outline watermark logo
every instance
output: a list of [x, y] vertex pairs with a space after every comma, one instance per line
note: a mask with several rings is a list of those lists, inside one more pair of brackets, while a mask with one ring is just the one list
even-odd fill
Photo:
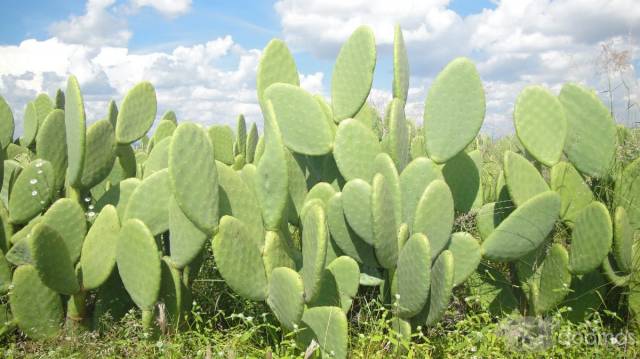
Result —
[[587, 326], [578, 330], [567, 327], [561, 328], [558, 322], [552, 318], [532, 317], [512, 317], [504, 320], [499, 326], [498, 333], [505, 341], [508, 346], [512, 351], [525, 352], [542, 352], [556, 345], [567, 347], [572, 346], [634, 346], [638, 341], [634, 333], [627, 332], [613, 333], [604, 332], [600, 325]]

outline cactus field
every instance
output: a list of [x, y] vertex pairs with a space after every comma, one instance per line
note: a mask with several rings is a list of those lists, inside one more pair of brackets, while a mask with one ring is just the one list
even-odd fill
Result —
[[[640, 315], [640, 131], [618, 125], [594, 90], [575, 83], [564, 84], [558, 94], [533, 82], [518, 95], [513, 111], [514, 136], [494, 139], [480, 133], [486, 115], [485, 90], [475, 64], [467, 58], [452, 59], [428, 87], [422, 120], [405, 117], [410, 68], [401, 28], [396, 26], [393, 45], [393, 99], [381, 114], [368, 101], [376, 66], [376, 43], [372, 30], [362, 25], [344, 42], [334, 63], [329, 99], [302, 89], [294, 57], [283, 40], [272, 40], [262, 52], [255, 87], [264, 121], [250, 124], [238, 113], [236, 129], [225, 125], [202, 126], [171, 111], [159, 114], [154, 84], [144, 81], [131, 88], [123, 99], [111, 101], [102, 119], [86, 118], [81, 86], [73, 75], [56, 94], [40, 94], [26, 106], [23, 119], [15, 119], [10, 104], [0, 97], [0, 329], [0, 344], [30, 343], [101, 333], [122, 320], [139, 322], [132, 331], [152, 342], [178, 333], [197, 332], [201, 317], [194, 314], [204, 293], [203, 283], [214, 282], [233, 297], [216, 304], [216, 310], [238, 316], [246, 305], [265, 308], [264, 321], [273, 327], [261, 348], [277, 357], [279, 344], [284, 338], [293, 342], [293, 352], [302, 357], [350, 358], [363, 308], [374, 301], [384, 313], [385, 333], [396, 339], [377, 352], [392, 355], [428, 356], [410, 348], [452, 321], [457, 313], [485, 313], [494, 324], [508, 318], [549, 318], [557, 316], [577, 325], [604, 316], [613, 325], [638, 334]], [[13, 132], [17, 121], [24, 121], [21, 136]]]

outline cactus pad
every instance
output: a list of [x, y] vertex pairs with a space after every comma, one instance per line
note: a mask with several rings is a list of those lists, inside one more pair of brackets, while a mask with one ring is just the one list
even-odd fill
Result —
[[429, 239], [432, 259], [433, 259], [447, 246], [453, 225], [454, 221], [454, 201], [450, 190], [446, 183], [441, 180], [433, 180], [424, 191], [418, 203], [414, 220], [413, 229], [413, 233], [423, 233]]
[[255, 300], [264, 300], [267, 296], [268, 286], [266, 274], [261, 255], [261, 248], [257, 245], [255, 240], [249, 237], [250, 234], [244, 224], [234, 217], [224, 216], [220, 221], [219, 231], [213, 238], [212, 248], [218, 270], [229, 286], [238, 294], [248, 299]]
[[457, 286], [463, 283], [470, 276], [474, 273], [480, 263], [481, 255], [480, 245], [476, 239], [471, 234], [464, 232], [457, 232], [452, 234], [449, 245], [447, 249], [451, 252], [454, 258], [455, 265], [454, 276], [454, 286]]
[[340, 173], [348, 180], [359, 178], [366, 181], [370, 181], [374, 173], [374, 161], [376, 157], [382, 150], [377, 138], [375, 134], [367, 127], [355, 119], [348, 119], [340, 123], [336, 134], [333, 154]]
[[[205, 130], [196, 124], [188, 123], [181, 123], [172, 137], [169, 153], [169, 177], [172, 190], [176, 201], [186, 216], [199, 228], [206, 233], [212, 233], [217, 225], [218, 217], [218, 189], [217, 172], [214, 157], [213, 147]], [[186, 162], [184, 158], [190, 158]]]
[[118, 272], [127, 291], [138, 307], [144, 310], [152, 310], [158, 298], [161, 284], [161, 259], [158, 253], [156, 242], [151, 232], [143, 222], [137, 219], [129, 219], [123, 222], [119, 235], [116, 252], [116, 260]]
[[430, 276], [431, 266], [431, 253], [428, 239], [425, 235], [418, 233], [410, 237], [402, 248], [398, 259], [396, 272], [398, 315], [403, 318], [408, 318], [412, 317], [420, 312], [427, 302], [431, 280]]
[[485, 97], [482, 84], [475, 66], [468, 58], [457, 58], [448, 64], [436, 78], [430, 89], [425, 102], [424, 115], [424, 134], [427, 153], [431, 159], [438, 163], [444, 163], [463, 150], [475, 137], [479, 131], [485, 117]]
[[571, 239], [569, 261], [571, 272], [575, 274], [585, 274], [597, 268], [602, 262], [607, 255], [611, 247], [613, 232], [611, 219], [607, 209], [601, 202], [593, 202], [583, 209], [577, 216]]
[[519, 95], [516, 101], [514, 113], [514, 123], [517, 136], [521, 143], [536, 160], [549, 167], [553, 166], [560, 160], [567, 135], [567, 122], [562, 105], [558, 99], [545, 88], [541, 86], [527, 86]]
[[63, 308], [60, 295], [44, 285], [40, 279], [34, 267], [30, 265], [24, 265], [17, 268], [14, 273], [13, 282], [14, 287], [9, 296], [9, 300], [13, 316], [20, 329], [28, 336], [35, 339], [41, 339], [54, 337], [59, 333], [62, 325], [63, 317]]
[[537, 195], [525, 202], [507, 217], [489, 236], [482, 244], [483, 255], [491, 260], [504, 261], [511, 261], [520, 258], [538, 247], [554, 227], [555, 223], [559, 216], [560, 206], [560, 196], [554, 192], [548, 191]]
[[522, 156], [511, 151], [506, 151], [504, 157], [504, 170], [505, 178], [510, 197], [513, 202], [516, 206], [520, 206], [528, 200], [536, 195], [549, 190], [549, 187], [533, 164], [532, 164]]
[[304, 283], [305, 301], [309, 302], [313, 300], [317, 294], [325, 265], [325, 259], [329, 237], [325, 212], [320, 205], [313, 205], [307, 210], [303, 220], [302, 246], [303, 264], [301, 272]]
[[269, 283], [267, 303], [282, 325], [288, 330], [294, 330], [294, 326], [299, 324], [303, 314], [304, 306], [304, 287], [302, 279], [298, 273], [290, 268], [282, 267], [273, 270]]
[[331, 152], [334, 134], [332, 130], [332, 124], [327, 121], [326, 116], [316, 99], [310, 94], [297, 86], [283, 83], [278, 83], [269, 86], [264, 93], [264, 98], [272, 102], [278, 127], [282, 132], [282, 142], [294, 152], [309, 155], [322, 155]]
[[32, 238], [30, 244], [30, 248], [33, 260], [34, 266], [42, 282], [48, 287], [61, 294], [70, 295], [77, 293], [80, 289], [76, 276], [73, 264], [71, 260], [65, 243], [59, 234], [51, 227], [43, 223], [39, 223], [32, 229]]
[[374, 35], [371, 29], [365, 26], [361, 26], [355, 30], [347, 41], [343, 45], [337, 57], [332, 76], [331, 90], [333, 111], [335, 118], [339, 121], [352, 117], [359, 111], [369, 94], [373, 80], [373, 75], [376, 63], [376, 49]]
[[85, 156], [86, 134], [86, 120], [83, 100], [79, 85], [75, 76], [70, 76], [67, 83], [66, 93], [65, 114], [65, 120], [67, 147], [68, 166], [67, 171], [67, 181], [73, 186], [79, 184], [83, 170]]
[[92, 226], [88, 232], [82, 247], [82, 253], [80, 260], [82, 271], [82, 283], [84, 288], [89, 290], [98, 288], [107, 281], [113, 271], [116, 261], [116, 253], [120, 228], [120, 222], [116, 208], [112, 205], [106, 205], [100, 212]]
[[156, 92], [153, 86], [148, 82], [141, 82], [132, 88], [125, 97], [121, 105], [117, 118], [115, 133], [116, 141], [120, 144], [130, 144], [143, 137], [151, 128], [156, 116], [157, 108]]

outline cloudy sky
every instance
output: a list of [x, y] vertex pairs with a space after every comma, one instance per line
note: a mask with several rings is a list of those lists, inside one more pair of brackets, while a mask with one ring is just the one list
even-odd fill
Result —
[[[636, 105], [627, 111], [627, 101], [640, 101], [637, 69], [640, 65], [640, 0], [303, 0], [254, 1], [190, 0], [5, 0], [0, 18], [0, 94], [11, 104], [20, 129], [24, 104], [43, 91], [53, 96], [57, 88], [64, 88], [67, 76], [72, 73], [79, 78], [90, 121], [104, 117], [109, 99], [121, 100], [128, 89], [139, 81], [148, 80], [156, 87], [160, 113], [168, 109], [174, 109], [180, 118], [206, 123], [232, 123], [241, 112], [251, 121], [261, 122], [255, 89], [255, 74], [262, 48], [274, 37], [285, 39], [294, 54], [301, 76], [301, 85], [309, 91], [329, 96], [332, 66], [341, 44], [356, 27], [366, 23], [374, 30], [378, 47], [378, 64], [370, 101], [381, 108], [389, 101], [392, 75], [391, 52], [394, 24], [401, 24], [409, 53], [412, 77], [407, 115], [420, 121], [426, 92], [434, 77], [445, 64], [457, 56], [468, 56], [476, 62], [487, 93], [487, 114], [483, 131], [494, 136], [512, 132], [512, 107], [518, 92], [528, 84], [542, 84], [558, 92], [562, 83], [569, 81], [584, 83], [598, 90], [608, 106], [608, 72], [614, 92], [614, 111], [619, 122], [630, 124], [640, 120]], [[602, 62], [604, 48], [609, 48], [610, 60], [609, 72]]]

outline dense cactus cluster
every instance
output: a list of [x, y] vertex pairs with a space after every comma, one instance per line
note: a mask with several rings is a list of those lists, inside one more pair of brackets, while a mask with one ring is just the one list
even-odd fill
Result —
[[59, 90], [54, 100], [43, 93], [25, 107], [23, 136], [14, 140], [14, 118], [8, 104], [0, 97], [1, 192], [0, 211], [0, 291], [8, 294], [8, 303], [0, 305], [1, 333], [16, 327], [33, 339], [56, 336], [62, 328], [91, 329], [105, 312], [118, 319], [135, 304], [142, 312], [143, 326], [152, 331], [160, 302], [171, 325], [178, 328], [189, 311], [192, 281], [210, 248], [220, 275], [231, 289], [247, 299], [266, 302], [286, 331], [295, 331], [302, 349], [315, 340], [323, 357], [347, 357], [347, 315], [360, 286], [379, 287], [380, 298], [394, 313], [393, 326], [402, 336], [439, 322], [449, 305], [455, 287], [464, 287], [472, 302], [494, 312], [520, 311], [540, 316], [564, 303], [573, 307], [571, 315], [578, 319], [601, 304], [600, 293], [608, 286], [624, 287], [623, 299], [632, 313], [640, 312], [638, 229], [640, 225], [640, 160], [619, 162], [615, 152], [626, 129], [618, 127], [593, 91], [570, 83], [556, 96], [542, 86], [525, 87], [515, 103], [514, 122], [518, 141], [498, 159], [489, 162], [477, 145], [485, 139], [478, 134], [485, 116], [485, 93], [475, 65], [466, 58], [455, 59], [435, 78], [426, 98], [422, 126], [405, 116], [409, 76], [408, 58], [400, 28], [396, 28], [393, 52], [393, 98], [382, 118], [368, 102], [376, 61], [376, 47], [372, 30], [360, 26], [340, 49], [331, 81], [331, 103], [300, 88], [295, 61], [283, 41], [272, 40], [263, 52], [257, 74], [257, 93], [264, 120], [263, 136], [240, 115], [235, 132], [228, 126], [214, 125], [208, 128], [178, 119], [172, 111], [164, 114], [150, 135], [157, 113], [155, 89], [145, 81], [131, 89], [119, 106], [110, 102], [106, 116], [87, 127], [82, 95], [76, 77], [70, 76], [65, 93]]

